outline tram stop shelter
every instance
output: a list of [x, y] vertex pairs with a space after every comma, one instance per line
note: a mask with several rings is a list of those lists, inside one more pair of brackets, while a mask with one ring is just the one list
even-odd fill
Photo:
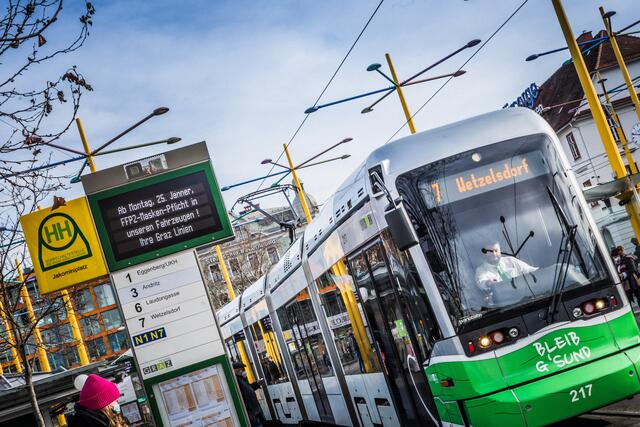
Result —
[[[98, 374], [104, 377], [112, 377], [123, 370], [122, 365], [109, 365], [110, 361], [102, 361], [70, 370], [61, 370], [45, 373], [35, 372], [33, 376], [34, 385], [40, 408], [46, 425], [53, 427], [57, 425], [56, 414], [63, 413], [68, 404], [78, 399], [79, 391], [75, 389], [73, 382], [74, 378], [81, 374]], [[29, 391], [22, 376], [9, 374], [0, 376], [0, 424], [4, 427], [20, 427], [36, 424], [31, 405]]]

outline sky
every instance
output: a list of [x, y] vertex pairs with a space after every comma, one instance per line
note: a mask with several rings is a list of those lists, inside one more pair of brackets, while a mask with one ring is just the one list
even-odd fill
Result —
[[[116, 0], [95, 2], [96, 12], [90, 36], [80, 50], [46, 63], [27, 77], [34, 80], [61, 73], [74, 63], [95, 89], [83, 97], [79, 112], [92, 147], [97, 147], [156, 108], [165, 105], [171, 111], [146, 123], [112, 146], [120, 147], [177, 136], [182, 138], [181, 146], [205, 140], [221, 187], [266, 174], [270, 168], [259, 163], [266, 158], [277, 158], [305, 116], [303, 111], [313, 104], [380, 0], [270, 1], [147, 1]], [[322, 98], [319, 104], [389, 86], [380, 75], [365, 71], [370, 63], [381, 63], [388, 74], [384, 53], [390, 53], [400, 80], [414, 74], [475, 38], [486, 40], [523, 0], [385, 0]], [[493, 110], [516, 99], [533, 81], [541, 85], [569, 55], [565, 53], [549, 55], [532, 62], [523, 61], [528, 55], [566, 45], [550, 0], [530, 0], [465, 68], [466, 74], [451, 81], [414, 119], [418, 132]], [[289, 147], [297, 164], [348, 136], [354, 139], [325, 157], [351, 154], [351, 158], [299, 171], [306, 189], [322, 203], [371, 151], [383, 144], [406, 122], [396, 94], [381, 102], [370, 114], [359, 113], [374, 97], [319, 110], [311, 115]], [[638, 19], [639, 11], [635, 0], [563, 0], [575, 36], [585, 30], [596, 32], [603, 28], [597, 6], [617, 11], [613, 25], [620, 28]], [[77, 17], [85, 4], [76, 0], [67, 1], [60, 20], [46, 36], [50, 47], [70, 39], [78, 29]], [[179, 146], [173, 144], [95, 159], [100, 170]], [[405, 88], [409, 109], [415, 111], [440, 87], [442, 80]], [[475, 50], [469, 48], [424, 76], [454, 72]], [[257, 188], [254, 183], [223, 193], [228, 209], [238, 197]], [[60, 144], [78, 149], [82, 146], [74, 127], [61, 139]], [[62, 195], [68, 199], [82, 195], [82, 184], [73, 184]], [[284, 199], [264, 200], [265, 205], [284, 205]], [[55, 150], [53, 160], [63, 160], [66, 155]], [[61, 170], [70, 173], [78, 170], [79, 163]], [[394, 138], [410, 134], [406, 126]]]

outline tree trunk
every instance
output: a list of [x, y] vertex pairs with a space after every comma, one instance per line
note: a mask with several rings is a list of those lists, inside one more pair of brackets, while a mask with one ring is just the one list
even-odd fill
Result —
[[34, 417], [38, 426], [39, 427], [45, 427], [45, 423], [37, 401], [37, 397], [35, 389], [33, 382], [31, 366], [27, 360], [26, 352], [21, 352], [23, 353], [24, 369], [25, 382], [29, 390], [31, 406], [32, 406], [33, 412]]

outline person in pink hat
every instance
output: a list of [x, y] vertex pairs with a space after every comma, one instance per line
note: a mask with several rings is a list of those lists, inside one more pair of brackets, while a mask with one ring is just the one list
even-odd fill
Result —
[[97, 375], [91, 374], [86, 379], [80, 393], [80, 399], [75, 405], [74, 410], [74, 414], [69, 421], [69, 427], [127, 427], [129, 425], [120, 413], [120, 409], [117, 400], [120, 396], [120, 392], [117, 386], [113, 383]]

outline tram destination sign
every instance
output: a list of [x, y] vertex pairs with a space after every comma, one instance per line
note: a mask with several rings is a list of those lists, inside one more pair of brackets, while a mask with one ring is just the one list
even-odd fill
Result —
[[219, 242], [234, 237], [209, 159], [171, 170], [171, 156], [169, 151], [161, 164], [166, 163], [167, 168], [154, 175], [130, 178], [131, 164], [119, 166], [123, 184], [88, 194], [90, 207], [110, 272], [214, 241]]

